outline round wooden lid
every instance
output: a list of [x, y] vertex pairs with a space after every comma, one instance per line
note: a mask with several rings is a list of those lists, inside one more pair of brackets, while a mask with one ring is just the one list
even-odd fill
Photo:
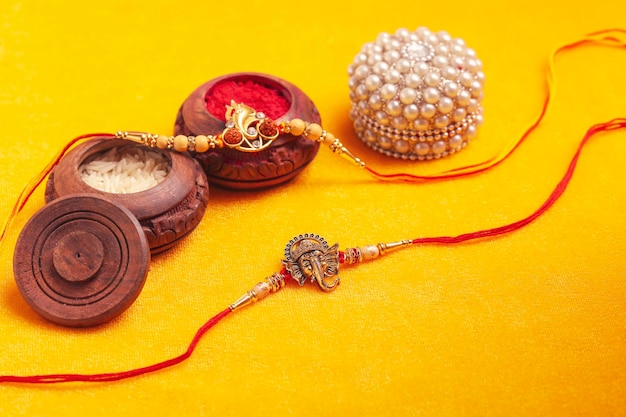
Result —
[[129, 210], [122, 206], [94, 195], [81, 194], [60, 198], [50, 203], [37, 212], [26, 224], [17, 241], [14, 256], [14, 276], [19, 290], [29, 305], [43, 317], [58, 324], [75, 327], [95, 326], [114, 318], [128, 308], [140, 293], [146, 279], [150, 258], [149, 246], [139, 223]]

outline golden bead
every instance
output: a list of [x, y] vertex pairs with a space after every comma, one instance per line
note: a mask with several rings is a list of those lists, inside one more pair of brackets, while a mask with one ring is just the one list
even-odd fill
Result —
[[297, 119], [292, 119], [289, 123], [290, 133], [294, 136], [299, 136], [303, 134], [306, 126], [304, 121], [296, 118]]
[[157, 138], [156, 146], [160, 149], [166, 149], [168, 146], [168, 142], [169, 138], [168, 137], [163, 135], [159, 135]]
[[306, 134], [306, 137], [311, 140], [317, 140], [321, 137], [323, 130], [321, 126], [319, 124], [315, 123], [311, 123], [308, 127]]
[[184, 152], [187, 150], [188, 146], [188, 140], [187, 136], [181, 135], [177, 135], [174, 139], [174, 149], [179, 152]]
[[334, 135], [330, 132], [326, 132], [326, 134], [323, 140], [323, 143], [327, 145], [331, 145], [335, 140], [336, 139]]
[[207, 136], [203, 135], [199, 135], [195, 137], [195, 151], [199, 153], [205, 152], [209, 150], [209, 145]]

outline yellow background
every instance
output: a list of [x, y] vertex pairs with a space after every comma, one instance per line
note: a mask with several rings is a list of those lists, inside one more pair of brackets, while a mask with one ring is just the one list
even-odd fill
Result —
[[[587, 146], [568, 192], [545, 216], [523, 230], [500, 238], [451, 247], [429, 246], [412, 248], [358, 268], [341, 268], [342, 287], [328, 295], [313, 287], [291, 287], [246, 310], [231, 315], [211, 331], [190, 360], [172, 370], [112, 384], [46, 386], [0, 385], [0, 415], [284, 415], [455, 415], [626, 415], [626, 193], [625, 186], [626, 131], [598, 136]], [[544, 70], [551, 49], [591, 31], [625, 24], [625, 2], [469, 1], [340, 2], [242, 1], [61, 2], [4, 0], [0, 12], [0, 190], [0, 219], [5, 219], [20, 190], [69, 139], [85, 132], [133, 129], [170, 133], [178, 107], [191, 91], [210, 78], [237, 71], [265, 72], [287, 79], [308, 93], [319, 108], [325, 125], [374, 167], [387, 171], [433, 172], [484, 160], [520, 134], [538, 114], [544, 91]], [[200, 226], [179, 247], [153, 260], [146, 287], [134, 305], [121, 317], [97, 329], [73, 330], [51, 325], [34, 313], [19, 296], [12, 277], [12, 253], [19, 231], [27, 219], [44, 204], [40, 188], [16, 221], [0, 253], [0, 374], [85, 373], [117, 371], [147, 365], [181, 353], [199, 326], [259, 280], [279, 269], [284, 244], [297, 233], [315, 232], [344, 247], [423, 236], [452, 235], [505, 224], [526, 216], [542, 203], [561, 176], [580, 138], [591, 124], [626, 115], [626, 50], [590, 47], [566, 53], [557, 62], [558, 91], [546, 122], [505, 164], [482, 174], [458, 180], [417, 185], [380, 184], [323, 148], [314, 162], [290, 184], [266, 192], [238, 193], [212, 188], [209, 209]], [[373, 40], [379, 32], [424, 26], [464, 38], [483, 61], [486, 74], [485, 124], [469, 148], [449, 159], [425, 164], [397, 163], [366, 148], [351, 131], [346, 69], [363, 43]]]

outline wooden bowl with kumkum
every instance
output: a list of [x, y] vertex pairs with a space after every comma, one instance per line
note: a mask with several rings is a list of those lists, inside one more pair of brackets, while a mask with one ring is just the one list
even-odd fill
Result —
[[[317, 109], [309, 97], [292, 83], [270, 75], [246, 72], [226, 75], [216, 78], [201, 85], [184, 101], [177, 115], [174, 131], [175, 135], [216, 135], [224, 131], [226, 106], [233, 100], [247, 105], [276, 121], [280, 121], [298, 118], [314, 123], [320, 123], [321, 119]], [[287, 134], [282, 134], [268, 147], [258, 152], [246, 153], [229, 148], [215, 149], [208, 152], [193, 154], [204, 169], [210, 183], [233, 190], [257, 190], [282, 184], [292, 179], [313, 160], [319, 149], [320, 144], [302, 137], [297, 137]]]

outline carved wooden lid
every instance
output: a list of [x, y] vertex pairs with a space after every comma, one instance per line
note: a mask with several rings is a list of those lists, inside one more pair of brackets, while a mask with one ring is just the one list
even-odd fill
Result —
[[51, 321], [65, 326], [80, 327], [94, 326], [112, 319], [127, 309], [140, 293], [146, 279], [150, 257], [148, 243], [139, 223], [129, 210], [120, 205], [93, 195], [81, 194], [58, 199], [45, 206], [29, 220], [19, 236], [14, 253], [14, 276], [19, 290], [29, 305], [42, 316]]

